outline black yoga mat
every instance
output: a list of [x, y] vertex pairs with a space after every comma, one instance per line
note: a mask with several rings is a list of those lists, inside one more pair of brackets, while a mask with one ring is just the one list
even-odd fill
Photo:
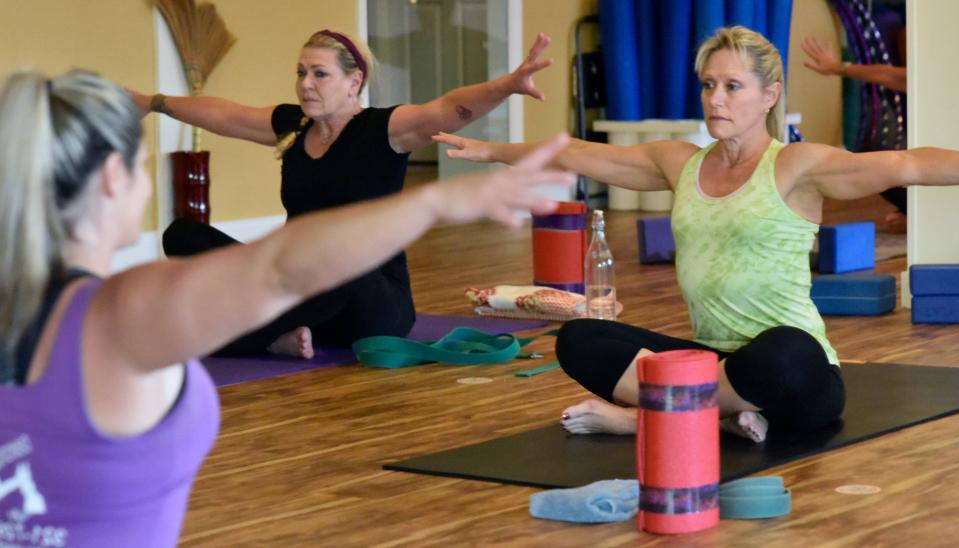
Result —
[[[847, 390], [847, 403], [843, 418], [834, 425], [821, 431], [800, 433], [772, 429], [766, 441], [759, 444], [724, 433], [721, 438], [721, 481], [728, 481], [811, 455], [845, 446], [959, 412], [959, 368], [888, 364], [845, 365], [842, 370]], [[635, 478], [635, 436], [569, 435], [558, 424], [506, 437], [384, 465], [385, 469], [548, 488], [576, 487], [600, 480]]]

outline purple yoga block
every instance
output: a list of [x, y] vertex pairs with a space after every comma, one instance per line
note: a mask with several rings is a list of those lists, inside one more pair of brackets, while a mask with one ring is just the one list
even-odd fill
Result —
[[875, 225], [872, 221], [831, 225], [825, 225], [821, 227], [819, 235], [818, 268], [820, 273], [839, 273], [871, 269], [875, 266]]
[[670, 217], [658, 217], [654, 218], [637, 219], [637, 225], [639, 256], [639, 263], [645, 264], [670, 263], [674, 261], [675, 253], [675, 243], [671, 229], [671, 222]]

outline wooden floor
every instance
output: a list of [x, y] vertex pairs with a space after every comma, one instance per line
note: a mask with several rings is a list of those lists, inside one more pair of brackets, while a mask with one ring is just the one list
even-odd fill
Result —
[[[540, 362], [524, 361], [495, 366], [463, 367], [426, 366], [391, 371], [348, 365], [222, 388], [223, 423], [220, 438], [197, 478], [182, 536], [183, 546], [436, 546], [443, 545], [630, 546], [638, 544], [768, 546], [955, 545], [950, 533], [959, 530], [959, 416], [936, 421], [768, 471], [783, 475], [793, 494], [793, 514], [771, 521], [724, 521], [710, 531], [679, 537], [657, 537], [636, 532], [632, 521], [598, 526], [580, 526], [532, 519], [527, 512], [532, 488], [383, 471], [383, 463], [553, 424], [563, 408], [588, 394], [559, 370], [525, 379], [511, 374]], [[487, 224], [435, 229], [408, 251], [418, 309], [429, 312], [469, 315], [463, 288], [503, 283], [526, 284], [531, 280], [530, 230], [511, 231]], [[827, 319], [829, 336], [844, 359], [952, 366], [959, 364], [959, 326], [913, 326], [907, 310], [899, 309], [879, 318]], [[610, 213], [609, 237], [616, 260], [619, 295], [626, 307], [621, 319], [678, 336], [690, 336], [686, 308], [678, 293], [673, 267], [638, 265], [634, 213]], [[881, 202], [829, 210], [834, 219], [883, 214]], [[881, 493], [862, 497], [838, 494], [834, 488], [849, 483], [881, 486]], [[902, 258], [879, 263], [877, 271], [899, 274], [906, 264]], [[466, 385], [455, 381], [466, 376], [492, 377], [490, 384]], [[553, 360], [550, 340], [537, 345]]]

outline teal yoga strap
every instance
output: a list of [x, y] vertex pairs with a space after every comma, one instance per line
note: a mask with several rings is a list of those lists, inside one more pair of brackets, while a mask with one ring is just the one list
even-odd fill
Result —
[[436, 342], [429, 343], [416, 341], [401, 337], [377, 336], [360, 339], [353, 344], [352, 349], [358, 360], [366, 366], [385, 368], [398, 368], [431, 363], [440, 363], [454, 365], [477, 365], [502, 363], [518, 357], [522, 358], [539, 357], [534, 355], [520, 355], [520, 349], [537, 338], [544, 336], [556, 335], [559, 330], [551, 330], [535, 337], [518, 338], [511, 334], [490, 335], [472, 328], [458, 327]]

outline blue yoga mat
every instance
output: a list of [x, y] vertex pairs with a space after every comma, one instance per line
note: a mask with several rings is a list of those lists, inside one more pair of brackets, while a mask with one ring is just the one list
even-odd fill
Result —
[[[218, 387], [314, 369], [357, 362], [353, 353], [349, 348], [330, 347], [326, 348], [316, 347], [314, 357], [308, 360], [268, 354], [245, 357], [206, 357], [201, 360]], [[523, 331], [545, 326], [548, 322], [533, 320], [519, 320], [472, 316], [459, 316], [424, 314], [417, 314], [417, 318], [409, 338], [421, 341], [436, 341], [456, 327], [469, 327], [491, 334]]]

